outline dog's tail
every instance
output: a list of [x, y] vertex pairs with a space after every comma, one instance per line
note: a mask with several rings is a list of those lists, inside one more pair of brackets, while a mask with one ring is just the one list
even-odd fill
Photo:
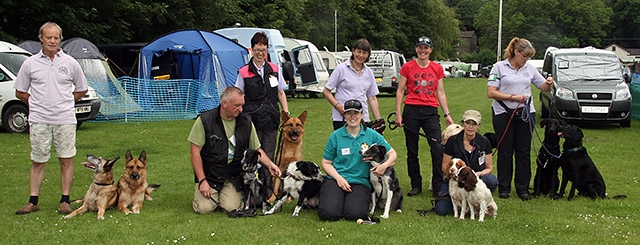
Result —
[[616, 195], [610, 198], [614, 199], [622, 199], [627, 198], [627, 195]]
[[151, 193], [152, 192], [159, 188], [160, 188], [161, 185], [159, 184], [148, 184], [147, 189], [145, 191], [145, 200], [151, 201], [152, 199], [150, 195]]

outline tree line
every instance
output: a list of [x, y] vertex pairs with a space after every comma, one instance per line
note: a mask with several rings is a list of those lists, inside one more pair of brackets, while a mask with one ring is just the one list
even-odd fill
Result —
[[[414, 44], [418, 37], [424, 35], [431, 37], [434, 43], [434, 51], [431, 58], [435, 60], [459, 59], [470, 62], [480, 62], [486, 65], [496, 61], [499, 4], [499, 0], [163, 0], [60, 1], [44, 0], [2, 0], [0, 4], [0, 40], [16, 43], [25, 40], [37, 40], [37, 30], [45, 21], [55, 21], [62, 27], [65, 39], [82, 37], [98, 44], [149, 42], [160, 36], [176, 30], [193, 28], [211, 31], [232, 26], [238, 23], [242, 26], [279, 29], [284, 36], [308, 40], [320, 48], [344, 50], [345, 46], [350, 47], [357, 39], [364, 38], [369, 40], [373, 48], [399, 51], [407, 57], [415, 55]], [[615, 42], [628, 48], [640, 47], [640, 19], [636, 17], [640, 7], [640, 0], [503, 0], [501, 49], [505, 48], [511, 38], [516, 36], [526, 38], [533, 42], [538, 51], [534, 58], [541, 58], [547, 46], [565, 47], [604, 46]], [[478, 37], [479, 49], [474, 53], [462, 55], [458, 53], [460, 31], [474, 31]]]

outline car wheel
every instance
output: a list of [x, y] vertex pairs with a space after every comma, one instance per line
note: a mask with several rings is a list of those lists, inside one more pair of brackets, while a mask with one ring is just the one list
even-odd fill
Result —
[[13, 133], [24, 133], [28, 132], [28, 109], [26, 105], [20, 104], [15, 104], [8, 108], [3, 116], [2, 121], [4, 127], [6, 131]]
[[628, 118], [627, 119], [621, 122], [620, 121], [620, 126], [622, 127], [629, 128], [631, 125], [631, 120], [632, 119]]

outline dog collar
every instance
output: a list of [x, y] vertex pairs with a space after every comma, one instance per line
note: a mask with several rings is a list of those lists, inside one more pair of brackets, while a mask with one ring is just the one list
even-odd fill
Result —
[[569, 152], [575, 152], [581, 150], [582, 150], [583, 147], [581, 146], [577, 146], [579, 147], [571, 148], [564, 151]]
[[94, 184], [101, 186], [106, 186], [115, 184], [114, 183], [114, 181], [110, 182], [112, 183], [100, 183], [94, 182]]

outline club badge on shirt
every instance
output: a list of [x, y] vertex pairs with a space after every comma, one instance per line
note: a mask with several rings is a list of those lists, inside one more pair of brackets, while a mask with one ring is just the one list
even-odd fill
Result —
[[497, 74], [490, 74], [488, 78], [488, 81], [496, 81], [498, 77], [497, 78]]
[[342, 148], [341, 150], [341, 154], [344, 155], [350, 155], [350, 148]]
[[272, 75], [270, 75], [269, 78], [270, 83], [271, 87], [275, 87], [278, 86], [278, 78]]

